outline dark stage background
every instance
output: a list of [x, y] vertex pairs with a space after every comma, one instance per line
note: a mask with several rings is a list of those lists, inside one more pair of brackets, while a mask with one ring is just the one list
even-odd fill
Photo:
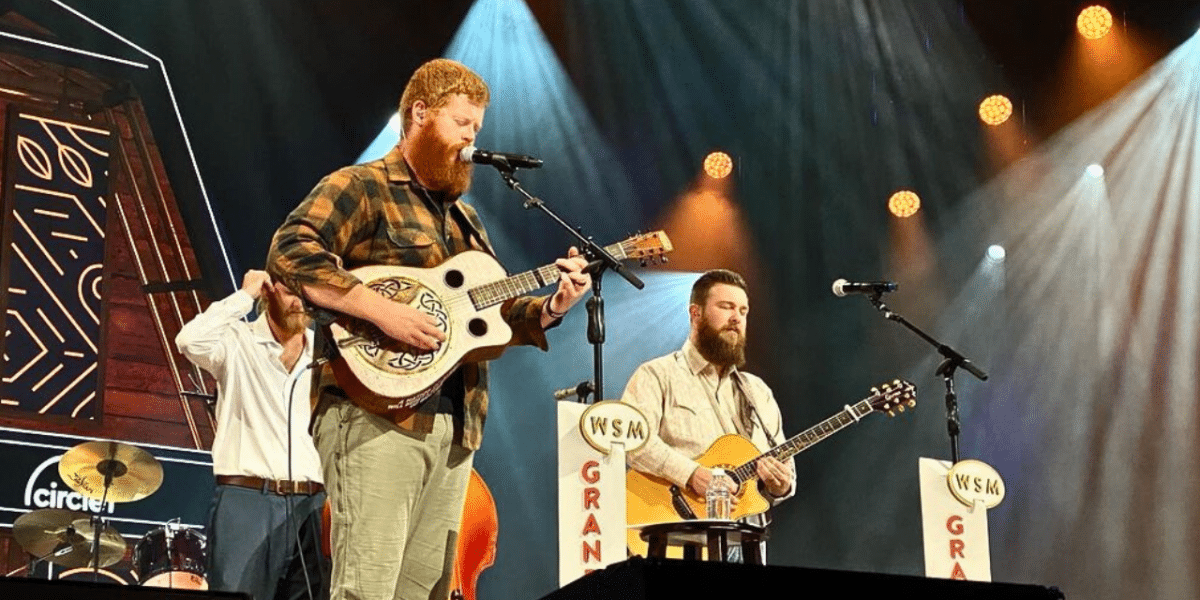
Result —
[[[616, 398], [636, 364], [679, 347], [692, 272], [720, 266], [742, 270], [751, 281], [750, 370], [764, 377], [780, 399], [788, 432], [800, 431], [896, 375], [914, 380], [921, 396], [917, 412], [895, 420], [874, 417], [797, 458], [800, 493], [777, 511], [770, 560], [780, 565], [922, 574], [916, 458], [949, 456], [932, 351], [857, 298], [835, 299], [827, 289], [834, 278], [899, 280], [891, 306], [967, 354], [993, 375], [984, 385], [960, 375], [965, 456], [991, 462], [1005, 477], [1010, 497], [990, 515], [994, 578], [1059, 586], [1071, 597], [1192, 598], [1200, 589], [1196, 456], [1197, 276], [1200, 239], [1197, 132], [1200, 9], [1191, 2], [1111, 1], [1117, 26], [1106, 42], [1087, 44], [1072, 30], [1080, 2], [903, 0], [639, 2], [635, 0], [320, 1], [194, 2], [71, 0], [67, 3], [163, 59], [236, 273], [209, 259], [205, 274], [215, 298], [228, 293], [245, 268], [259, 267], [274, 228], [323, 174], [356, 160], [386, 125], [411, 70], [432, 56], [459, 58], [485, 76], [495, 96], [478, 144], [545, 157], [546, 168], [523, 177], [526, 185], [602, 242], [617, 240], [632, 230], [665, 228], [677, 245], [670, 266], [645, 274], [650, 284], [642, 293], [609, 276], [608, 396]], [[497, 564], [480, 578], [483, 598], [536, 598], [556, 588], [553, 389], [574, 384], [590, 372], [582, 318], [576, 313], [551, 336], [551, 353], [516, 349], [497, 362], [491, 418], [477, 465], [496, 496], [501, 518]], [[492, 172], [479, 169], [472, 195], [510, 272], [537, 266], [560, 254], [569, 240], [542, 216], [525, 210]], [[2, 3], [79, 44], [121, 56], [144, 56], [48, 2]], [[976, 116], [979, 100], [996, 92], [1012, 97], [1017, 110], [1008, 124], [989, 129]], [[887, 196], [901, 188], [918, 191], [924, 203], [918, 216], [900, 221], [886, 212]], [[718, 183], [703, 176], [702, 157], [717, 148], [734, 156], [734, 174]], [[987, 261], [991, 244], [1003, 244], [1007, 259]], [[1092, 162], [1105, 167], [1101, 177], [1085, 174]]]

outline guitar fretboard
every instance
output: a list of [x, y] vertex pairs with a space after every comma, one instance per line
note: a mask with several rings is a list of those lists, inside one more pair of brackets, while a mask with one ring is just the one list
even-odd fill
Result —
[[[511, 299], [550, 285], [557, 282], [562, 271], [554, 264], [550, 264], [497, 281], [480, 285], [468, 291], [468, 295], [475, 309], [480, 310], [499, 304]], [[619, 260], [624, 259], [627, 255], [622, 242], [605, 247], [605, 250]]]
[[740, 482], [753, 480], [757, 478], [755, 463], [764, 456], [770, 456], [783, 461], [807, 449], [844, 428], [856, 422], [874, 410], [869, 399], [865, 399], [849, 407], [765, 452], [754, 459], [732, 470], [735, 479]]

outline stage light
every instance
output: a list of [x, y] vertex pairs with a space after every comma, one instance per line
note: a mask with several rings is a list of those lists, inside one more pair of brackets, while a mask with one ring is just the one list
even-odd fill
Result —
[[1006, 96], [996, 94], [986, 98], [979, 104], [979, 115], [981, 120], [988, 125], [997, 126], [1007, 121], [1011, 116], [1013, 112], [1013, 104]]
[[706, 173], [711, 177], [715, 179], [725, 178], [731, 173], [733, 166], [732, 158], [724, 152], [717, 151], [709, 154], [704, 160], [703, 167]]
[[1077, 29], [1083, 37], [1094, 40], [1102, 38], [1111, 31], [1113, 23], [1113, 18], [1111, 12], [1101, 6], [1096, 5], [1085, 8], [1079, 15], [1077, 19]]
[[921, 203], [918, 195], [912, 191], [906, 190], [900, 190], [895, 193], [889, 198], [888, 207], [891, 213], [897, 217], [906, 218], [915, 214], [920, 208]]
[[1004, 260], [1006, 256], [1006, 251], [1001, 245], [991, 245], [987, 251], [987, 259], [993, 262], [999, 262]]
[[1097, 164], [1091, 164], [1086, 169], [1086, 173], [1091, 176], [1095, 178], [1099, 178], [1103, 176], [1105, 171], [1101, 165]]

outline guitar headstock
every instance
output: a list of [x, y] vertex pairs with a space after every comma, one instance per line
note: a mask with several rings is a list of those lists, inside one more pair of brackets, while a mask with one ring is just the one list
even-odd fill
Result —
[[915, 386], [910, 382], [900, 379], [896, 379], [871, 389], [872, 394], [867, 400], [870, 404], [872, 409], [879, 412], [885, 412], [890, 416], [895, 416], [895, 412], [904, 412], [906, 408], [915, 408], [916, 400]]
[[660, 230], [652, 232], [634, 235], [623, 241], [607, 248], [618, 260], [631, 259], [639, 260], [643, 266], [651, 264], [668, 262], [665, 255], [673, 250], [673, 245], [664, 231]]

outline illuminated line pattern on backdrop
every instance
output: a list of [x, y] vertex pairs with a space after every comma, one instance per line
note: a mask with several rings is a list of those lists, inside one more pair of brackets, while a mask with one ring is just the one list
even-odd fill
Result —
[[98, 401], [101, 300], [108, 188], [109, 131], [12, 110], [8, 114], [6, 154], [9, 180], [4, 191], [4, 241], [0, 254], [4, 274], [0, 294], [0, 319], [4, 332], [0, 403], [8, 410], [89, 420], [100, 414]]

